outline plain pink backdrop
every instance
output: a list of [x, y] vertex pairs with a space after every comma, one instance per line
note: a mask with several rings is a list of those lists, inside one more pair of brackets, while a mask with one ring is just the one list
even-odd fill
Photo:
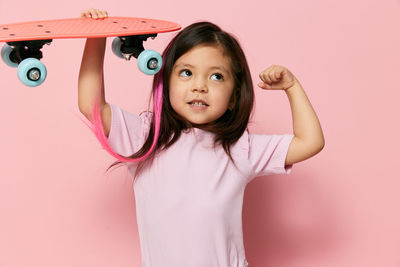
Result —
[[[315, 0], [243, 1], [235, 3], [229, 0], [177, 1], [108, 1], [0, 0], [0, 24], [33, 20], [63, 18], [79, 16], [81, 10], [91, 7], [106, 9], [110, 15], [157, 18], [175, 21], [184, 27], [198, 20], [210, 20], [237, 36], [247, 56], [255, 85], [259, 82], [258, 74], [272, 64], [284, 65], [300, 80], [321, 122], [326, 143], [322, 152], [305, 161], [295, 164], [290, 175], [259, 177], [248, 185], [245, 194], [243, 215], [246, 256], [251, 267], [400, 267], [400, 183], [398, 171], [399, 132], [400, 18], [400, 0], [358, 0], [345, 1], [329, 0], [321, 1]], [[43, 60], [48, 70], [48, 77], [44, 84], [35, 88], [24, 87], [19, 81], [15, 70], [0, 62], [0, 125], [1, 129], [0, 228], [0, 267], [71, 267], [140, 266], [140, 251], [132, 183], [125, 168], [120, 168], [105, 176], [104, 171], [114, 160], [100, 145], [94, 135], [77, 117], [77, 80], [85, 39], [54, 40], [51, 46], [45, 46]], [[139, 112], [146, 107], [152, 79], [137, 70], [136, 60], [127, 63], [111, 54], [109, 38], [105, 63], [106, 100], [132, 112]], [[255, 133], [280, 134], [293, 132], [290, 106], [284, 91], [266, 91], [256, 87], [256, 109], [250, 128]], [[145, 47], [162, 51], [174, 33], [167, 33], [146, 42]]]

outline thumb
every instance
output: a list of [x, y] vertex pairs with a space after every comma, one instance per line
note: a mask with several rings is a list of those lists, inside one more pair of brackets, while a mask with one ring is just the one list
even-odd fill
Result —
[[271, 87], [269, 85], [263, 82], [259, 82], [258, 85], [260, 87], [264, 89], [268, 89]]

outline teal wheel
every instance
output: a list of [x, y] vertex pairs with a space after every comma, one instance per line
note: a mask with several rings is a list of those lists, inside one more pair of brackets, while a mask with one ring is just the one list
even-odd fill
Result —
[[120, 58], [124, 59], [124, 57], [121, 51], [121, 47], [122, 43], [121, 39], [118, 37], [114, 38], [114, 39], [112, 43], [112, 50], [115, 55]]
[[13, 50], [8, 44], [4, 44], [3, 48], [2, 46], [1, 55], [2, 59], [5, 63], [6, 64], [11, 67], [15, 67], [14, 68], [18, 67], [18, 63], [13, 62], [10, 58], [10, 55]]
[[159, 72], [161, 68], [163, 63], [161, 55], [157, 52], [149, 49], [150, 50], [145, 50], [141, 52], [137, 59], [138, 68], [145, 74], [149, 75], [153, 75]]
[[27, 58], [20, 63], [18, 67], [18, 76], [21, 82], [27, 86], [34, 87], [39, 85], [43, 83], [46, 78], [47, 75], [47, 71], [45, 65], [39, 60], [35, 58]]

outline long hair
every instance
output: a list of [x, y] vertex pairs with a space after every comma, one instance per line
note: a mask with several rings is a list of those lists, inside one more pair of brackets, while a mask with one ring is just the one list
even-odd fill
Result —
[[[152, 95], [154, 107], [151, 126], [147, 137], [141, 149], [128, 157], [123, 157], [114, 152], [108, 144], [104, 134], [98, 105], [94, 105], [94, 125], [92, 129], [106, 150], [119, 160], [108, 167], [107, 171], [112, 167], [125, 162], [139, 162], [136, 169], [135, 178], [146, 163], [151, 162], [157, 152], [168, 148], [178, 140], [182, 131], [195, 126], [215, 134], [214, 145], [221, 145], [229, 157], [233, 161], [229, 148], [239, 139], [246, 130], [254, 103], [254, 94], [251, 76], [245, 55], [237, 39], [213, 23], [202, 21], [187, 26], [174, 37], [163, 52], [163, 67], [154, 77], [152, 89]], [[194, 125], [175, 112], [171, 105], [169, 98], [169, 88], [171, 72], [175, 63], [180, 57], [191, 49], [200, 45], [207, 45], [222, 46], [225, 55], [231, 59], [232, 69], [235, 83], [232, 98], [234, 105], [232, 109], [228, 109], [221, 117], [211, 124], [199, 125]]]

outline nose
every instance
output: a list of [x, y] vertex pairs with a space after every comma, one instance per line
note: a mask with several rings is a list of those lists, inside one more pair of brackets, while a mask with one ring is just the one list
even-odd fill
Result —
[[203, 79], [199, 78], [197, 78], [192, 87], [192, 92], [208, 93], [208, 89], [207, 84]]

